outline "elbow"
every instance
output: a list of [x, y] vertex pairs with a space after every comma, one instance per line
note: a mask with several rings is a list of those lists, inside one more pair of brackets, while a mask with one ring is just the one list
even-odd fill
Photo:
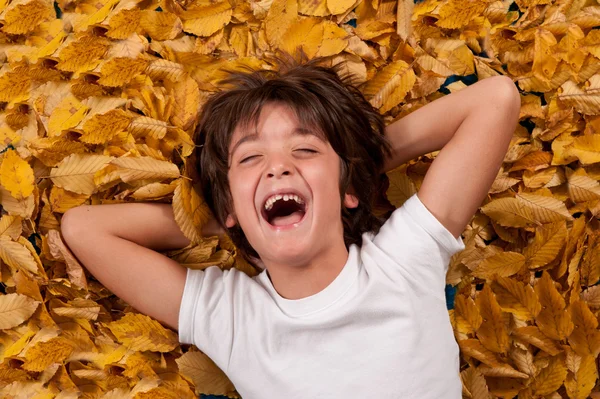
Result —
[[490, 92], [492, 95], [492, 103], [503, 112], [516, 124], [519, 118], [521, 106], [521, 95], [515, 83], [508, 76], [501, 75], [489, 79], [494, 86]]
[[78, 229], [80, 225], [80, 218], [78, 215], [80, 211], [79, 207], [68, 209], [65, 213], [64, 213], [60, 221], [60, 231], [62, 236], [65, 241], [74, 234], [76, 234], [76, 229]]

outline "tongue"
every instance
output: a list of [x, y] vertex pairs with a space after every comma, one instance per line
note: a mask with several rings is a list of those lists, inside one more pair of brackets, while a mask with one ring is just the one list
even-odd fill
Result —
[[275, 226], [283, 226], [292, 224], [297, 223], [301, 220], [303, 216], [303, 212], [299, 211], [296, 211], [289, 215], [285, 216], [278, 216], [273, 218], [270, 223]]

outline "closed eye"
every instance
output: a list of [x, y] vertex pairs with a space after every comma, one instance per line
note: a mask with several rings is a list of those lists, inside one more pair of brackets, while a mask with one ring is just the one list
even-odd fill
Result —
[[311, 153], [317, 153], [317, 151], [311, 149], [305, 148], [300, 148], [302, 149], [297, 149], [297, 151], [301, 151]]
[[247, 157], [241, 160], [240, 159], [240, 163], [246, 163], [244, 162], [248, 161], [253, 158], [257, 157], [259, 155], [253, 155], [248, 157]]

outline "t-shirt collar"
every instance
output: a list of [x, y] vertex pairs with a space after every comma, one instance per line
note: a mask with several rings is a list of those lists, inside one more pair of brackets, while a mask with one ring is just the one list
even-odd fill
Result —
[[338, 275], [329, 285], [319, 292], [307, 297], [293, 300], [284, 298], [276, 291], [269, 278], [266, 269], [256, 276], [260, 283], [265, 288], [281, 310], [287, 315], [291, 317], [304, 317], [320, 311], [332, 305], [344, 295], [344, 294], [356, 280], [358, 272], [359, 253], [357, 246], [354, 244], [349, 247], [349, 255], [346, 263], [341, 271]]

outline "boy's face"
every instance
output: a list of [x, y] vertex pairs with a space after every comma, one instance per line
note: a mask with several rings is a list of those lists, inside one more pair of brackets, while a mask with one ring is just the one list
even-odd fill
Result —
[[[265, 265], [280, 264], [291, 266], [305, 266], [315, 259], [323, 257], [335, 245], [343, 242], [343, 230], [339, 192], [340, 159], [329, 143], [308, 132], [300, 126], [293, 111], [284, 104], [271, 102], [263, 106], [255, 131], [243, 132], [239, 127], [235, 130], [229, 148], [229, 166], [228, 176], [234, 211], [226, 220], [226, 225], [230, 228], [239, 223], [249, 242], [260, 256]], [[345, 207], [352, 208], [359, 204], [354, 196], [346, 194], [344, 200]]]

